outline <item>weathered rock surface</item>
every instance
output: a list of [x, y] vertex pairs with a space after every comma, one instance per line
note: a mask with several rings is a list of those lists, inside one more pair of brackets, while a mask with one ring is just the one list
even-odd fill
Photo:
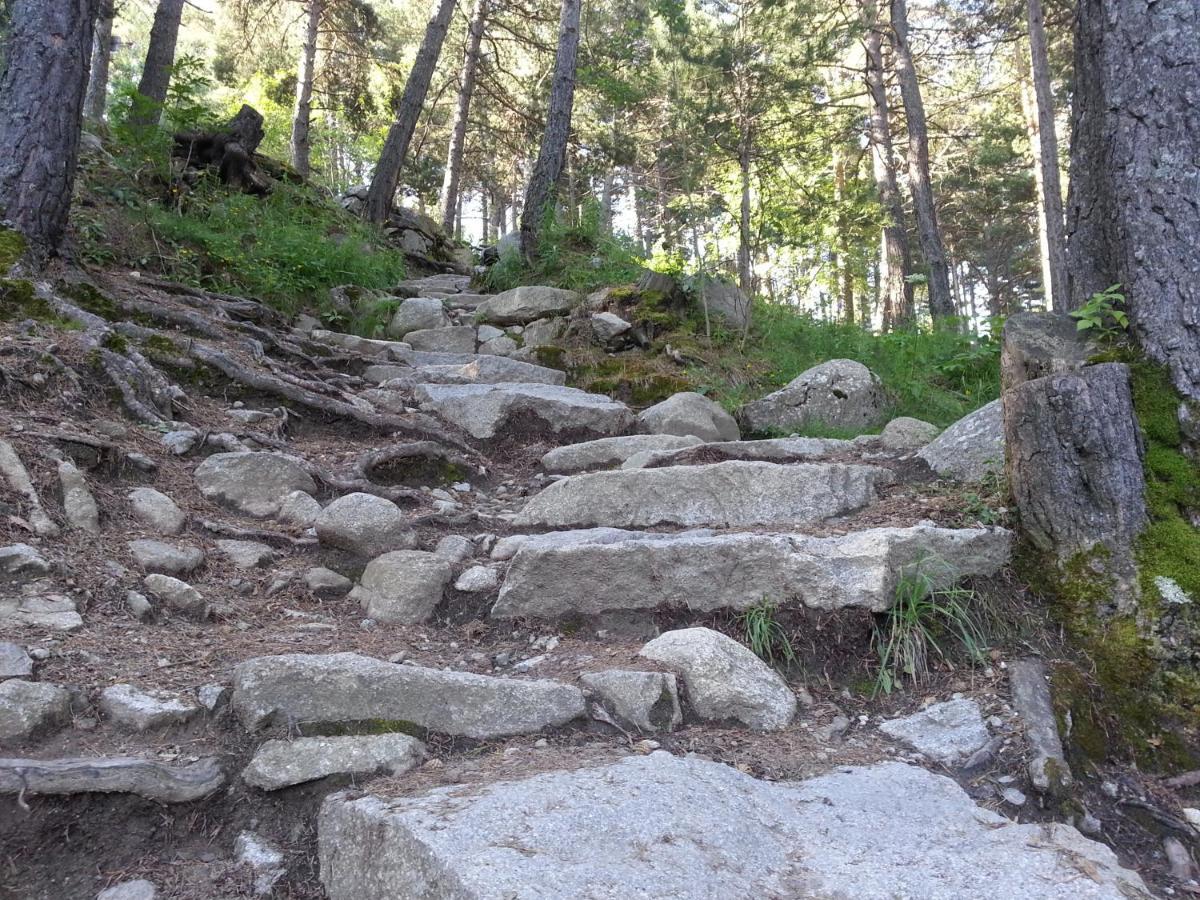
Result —
[[170, 576], [159, 574], [150, 574], [144, 579], [143, 583], [148, 592], [168, 607], [187, 615], [202, 618], [207, 615], [208, 607], [202, 595], [190, 584]]
[[493, 438], [518, 421], [531, 421], [555, 435], [608, 436], [626, 433], [634, 428], [635, 416], [626, 406], [601, 395], [592, 394], [573, 388], [551, 385], [503, 382], [494, 384], [458, 385], [420, 385], [414, 394], [423, 408], [435, 412], [480, 440]]
[[940, 475], [965, 482], [979, 482], [990, 473], [1003, 471], [1005, 456], [1005, 445], [1002, 401], [996, 400], [969, 414], [943, 431], [940, 435], [916, 454]]
[[781, 677], [748, 649], [728, 636], [707, 628], [693, 627], [666, 632], [644, 645], [638, 655], [659, 663], [677, 672], [683, 678], [689, 705], [701, 718], [721, 721], [736, 720], [755, 730], [778, 730], [790, 724], [797, 707], [796, 697]]
[[672, 673], [608, 670], [583, 674], [579, 681], [597, 697], [609, 714], [622, 726], [647, 732], [671, 731], [683, 721], [675, 677]]
[[324, 508], [316, 520], [316, 530], [319, 540], [324, 544], [348, 551], [362, 557], [371, 558], [391, 551], [411, 548], [416, 545], [416, 536], [409, 526], [403, 511], [393, 502], [384, 498], [364, 493], [352, 493], [339, 498]]
[[199, 490], [206, 498], [226, 505], [247, 515], [262, 518], [277, 514], [285, 497], [296, 490], [311, 494], [317, 490], [312, 478], [297, 460], [285, 455], [262, 452], [242, 451], [215, 454], [204, 460], [195, 470], [194, 477]]
[[65, 517], [71, 526], [92, 535], [100, 534], [100, 521], [99, 508], [82, 472], [69, 459], [58, 462], [57, 470], [60, 482]]
[[[588, 528], [549, 532], [541, 534], [517, 534], [499, 539], [491, 551], [491, 558], [497, 560], [510, 560], [522, 548], [548, 549], [578, 544], [609, 544], [628, 540], [635, 541], [673, 540], [677, 535], [615, 528]], [[692, 536], [706, 536], [712, 533], [710, 529], [693, 529], [687, 533]]]
[[743, 329], [751, 316], [751, 301], [739, 287], [709, 278], [705, 278], [699, 289], [701, 307], [707, 306], [710, 317], [716, 316], [725, 319], [728, 324], [736, 329]]
[[224, 775], [216, 759], [203, 759], [187, 765], [173, 766], [147, 759], [120, 757], [114, 758], [88, 757], [47, 760], [23, 759], [0, 759], [0, 792], [33, 794], [130, 793], [163, 803], [182, 803], [199, 799], [212, 793], [224, 784]]
[[252, 569], [266, 567], [275, 561], [276, 553], [270, 546], [256, 541], [232, 540], [216, 540], [217, 549], [237, 568], [244, 569]]
[[454, 583], [455, 590], [470, 593], [478, 593], [485, 592], [495, 589], [499, 583], [499, 573], [493, 568], [485, 566], [473, 566], [462, 573]]
[[1101, 351], [1100, 346], [1085, 332], [1078, 330], [1077, 320], [1066, 314], [1026, 312], [1010, 316], [1004, 322], [1001, 361], [1002, 393], [1036, 378], [1073, 372], [1082, 368]]
[[740, 440], [741, 435], [737, 423], [719, 404], [700, 394], [693, 392], [679, 392], [639, 413], [638, 421], [644, 431], [654, 434], [667, 434], [681, 436], [693, 436], [708, 442]]
[[476, 334], [474, 326], [447, 326], [409, 332], [406, 336], [406, 342], [410, 344], [414, 350], [434, 352], [465, 353], [474, 353], [476, 346]]
[[443, 897], [465, 900], [554, 897], [569, 900], [627, 897], [670, 898], [674, 900], [760, 900], [767, 897], [954, 900], [1119, 900], [1148, 895], [1138, 875], [1122, 868], [1112, 850], [1063, 824], [1019, 824], [977, 806], [952, 779], [897, 762], [845, 769], [797, 783], [767, 783], [718, 763], [659, 752], [599, 766], [465, 788], [453, 785], [393, 800], [342, 793], [326, 799], [318, 821], [321, 880], [331, 900], [382, 900], [395, 897]]
[[815, 424], [844, 429], [866, 429], [880, 424], [886, 413], [888, 398], [877, 376], [859, 362], [837, 358], [803, 372], [782, 389], [743, 406], [738, 414], [743, 426], [753, 431], [764, 431], [774, 429], [797, 429]]
[[567, 527], [602, 525], [618, 527], [644, 527], [661, 524], [735, 526], [814, 522], [862, 508], [876, 499], [876, 486], [887, 483], [891, 473], [877, 467], [839, 464], [814, 464], [780, 465], [771, 463], [734, 461], [705, 465], [621, 470], [575, 475], [552, 484], [531, 499], [515, 519], [516, 524]]
[[253, 730], [273, 721], [300, 723], [356, 722], [377, 719], [400, 721], [434, 732], [483, 739], [536, 732], [544, 728], [560, 726], [586, 712], [582, 693], [572, 686], [552, 682], [509, 679], [405, 665], [395, 665], [352, 653], [325, 655], [288, 655], [261, 657], [245, 661], [235, 668], [232, 704], [244, 726]]
[[33, 662], [25, 648], [17, 644], [9, 642], [0, 642], [0, 680], [15, 678], [26, 678], [33, 674]]
[[525, 383], [534, 384], [564, 385], [565, 373], [559, 370], [482, 352], [467, 362], [454, 364], [418, 366], [412, 370], [413, 384], [427, 383], [450, 384], [473, 384]]
[[1072, 784], [1072, 775], [1064, 753], [1044, 663], [1039, 659], [1032, 657], [1010, 661], [1008, 669], [1013, 706], [1022, 722], [1030, 756], [1028, 770], [1033, 787], [1042, 793], [1061, 794]]
[[123, 882], [103, 890], [97, 895], [96, 900], [156, 900], [158, 893], [152, 882], [142, 879]]
[[922, 420], [910, 417], [898, 417], [889, 421], [880, 434], [879, 440], [884, 449], [898, 451], [915, 450], [925, 446], [937, 437], [940, 432], [938, 427]]
[[134, 517], [146, 527], [163, 536], [175, 535], [182, 531], [186, 521], [186, 515], [170, 497], [152, 488], [140, 487], [130, 491], [128, 497]]
[[353, 586], [351, 580], [332, 570], [322, 567], [308, 569], [304, 577], [305, 583], [309, 590], [317, 597], [321, 599], [332, 599], [343, 596], [349, 592]]
[[130, 541], [127, 546], [136, 563], [144, 572], [171, 575], [185, 574], [194, 570], [204, 563], [205, 555], [199, 548], [147, 539]]
[[729, 460], [769, 462], [794, 462], [812, 460], [851, 450], [854, 443], [842, 439], [791, 437], [771, 439], [711, 442], [681, 449], [641, 453], [628, 457], [622, 468], [648, 468]]
[[52, 684], [15, 679], [0, 681], [0, 742], [12, 742], [25, 740], [67, 725], [71, 717], [69, 693], [63, 688]]
[[411, 550], [400, 550], [381, 555], [369, 563], [363, 573], [358, 584], [350, 593], [350, 599], [359, 603], [368, 617], [382, 623], [417, 624], [426, 621], [442, 598], [444, 589], [453, 578], [453, 569], [448, 561], [435, 553]]
[[778, 602], [796, 601], [815, 610], [860, 607], [879, 613], [893, 605], [897, 583], [917, 568], [937, 588], [948, 587], [965, 577], [993, 575], [1008, 563], [1013, 535], [1004, 529], [945, 529], [927, 524], [904, 528], [879, 528], [830, 537], [777, 534], [652, 534], [616, 533], [589, 543], [587, 536], [550, 542], [550, 534], [519, 542], [492, 616], [553, 619], [571, 615], [593, 616], [616, 610], [680, 608], [703, 613], [717, 609], [745, 609], [768, 597]]
[[559, 316], [566, 315], [583, 302], [583, 296], [575, 292], [556, 288], [536, 286], [525, 286], [515, 288], [492, 297], [477, 307], [477, 317], [479, 321], [497, 325], [522, 325], [547, 316]]
[[631, 330], [632, 324], [614, 313], [608, 312], [592, 313], [589, 317], [589, 322], [594, 337], [602, 344], [607, 344], [616, 340]]
[[141, 689], [129, 684], [117, 684], [106, 688], [101, 695], [99, 707], [116, 725], [139, 732], [174, 725], [186, 724], [200, 712], [201, 707], [193, 701], [162, 691]]
[[0, 548], [0, 574], [6, 581], [24, 583], [51, 572], [51, 566], [39, 552], [26, 543], [17, 543]]
[[28, 508], [26, 515], [35, 533], [45, 537], [56, 537], [60, 532], [59, 527], [44, 510], [40, 498], [27, 470], [15, 449], [8, 441], [0, 440], [0, 471], [4, 476], [13, 492], [23, 497]]
[[0, 596], [0, 623], [14, 627], [29, 626], [60, 631], [73, 631], [83, 627], [83, 621], [77, 610], [74, 600], [66, 595], [50, 593], [52, 594], [21, 596]]
[[693, 436], [680, 436], [672, 434], [648, 434], [612, 437], [563, 446], [551, 450], [542, 457], [541, 465], [547, 472], [559, 474], [574, 474], [578, 472], [614, 467], [638, 453], [676, 450], [700, 444], [702, 440]]
[[443, 327], [450, 322], [441, 299], [425, 297], [417, 297], [404, 300], [397, 309], [386, 329], [387, 336], [402, 340], [409, 332]]
[[424, 746], [420, 741], [403, 734], [396, 734], [298, 738], [292, 741], [270, 740], [260, 746], [242, 773], [243, 780], [255, 787], [269, 791], [338, 774], [367, 775], [381, 771], [394, 775], [402, 774], [416, 767], [424, 756]]
[[304, 528], [314, 525], [322, 510], [320, 503], [313, 496], [303, 491], [297, 490], [289, 493], [282, 499], [276, 517], [280, 522]]
[[960, 763], [989, 741], [989, 734], [978, 705], [974, 700], [963, 698], [933, 704], [917, 713], [881, 723], [879, 727], [882, 732], [904, 743], [933, 760], [948, 765]]

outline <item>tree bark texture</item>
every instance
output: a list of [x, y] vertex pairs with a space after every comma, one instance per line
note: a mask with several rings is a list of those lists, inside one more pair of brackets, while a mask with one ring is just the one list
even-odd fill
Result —
[[906, 0], [891, 0], [895, 68], [905, 109], [909, 142], [909, 179], [922, 251], [929, 270], [928, 287], [931, 316], [936, 320], [955, 315], [945, 251], [938, 222], [930, 175], [928, 135], [922, 96], [909, 42]]
[[83, 110], [98, 0], [12, 0], [9, 9], [11, 27], [6, 69], [0, 79], [0, 159], [0, 213], [26, 238], [32, 255], [43, 258], [59, 249], [67, 223], [76, 169]]
[[112, 48], [112, 32], [115, 13], [113, 0], [100, 0], [100, 7], [94, 31], [93, 47], [90, 70], [90, 76], [84, 106], [85, 116], [90, 120], [98, 122], [102, 121], [105, 115]]
[[536, 256], [539, 235], [545, 214], [552, 205], [558, 182], [563, 170], [572, 116], [581, 6], [581, 0], [562, 0], [554, 79], [551, 89], [545, 129], [537, 158], [529, 182], [524, 202], [520, 227], [521, 252], [528, 261]]
[[1137, 604], [1137, 581], [1133, 547], [1147, 520], [1144, 496], [1143, 451], [1133, 407], [1129, 371], [1124, 364], [1108, 363], [1022, 382], [1003, 395], [1008, 474], [1022, 530], [1035, 547], [1061, 566], [1083, 558], [1090, 577], [1110, 580], [1113, 606], [1098, 613], [1127, 612]]
[[747, 131], [743, 131], [739, 148], [739, 169], [741, 196], [739, 216], [738, 270], [740, 288], [745, 295], [751, 296], [753, 292], [753, 275], [751, 263], [751, 190], [750, 186], [751, 152], [751, 137]]
[[470, 107], [475, 85], [476, 73], [488, 12], [488, 0], [475, 0], [468, 28], [456, 107], [454, 115], [440, 200], [440, 210], [443, 229], [448, 235], [451, 231], [453, 212], [458, 202]]
[[1030, 51], [1030, 71], [1033, 90], [1033, 115], [1028, 118], [1034, 131], [1031, 137], [1039, 204], [1039, 219], [1042, 260], [1043, 288], [1050, 308], [1057, 312], [1066, 312], [1070, 307], [1067, 294], [1067, 272], [1063, 206], [1058, 160], [1058, 145], [1042, 4], [1041, 0], [1027, 0], [1027, 11]]
[[295, 104], [291, 135], [291, 153], [293, 166], [300, 175], [307, 177], [311, 169], [311, 144], [310, 133], [313, 87], [320, 23], [323, 10], [323, 0], [309, 0], [306, 15], [305, 33], [299, 58]]
[[881, 231], [879, 272], [880, 291], [883, 304], [883, 321], [885, 329], [893, 327], [896, 322], [912, 320], [914, 287], [907, 277], [912, 274], [912, 261], [905, 224], [905, 213], [897, 178], [885, 81], [882, 48], [882, 28], [875, 0], [860, 0], [864, 23], [868, 29], [864, 41], [866, 53], [866, 79], [871, 106], [870, 121], [870, 135], [873, 174], [879, 200], [887, 219]]
[[1133, 336], [1151, 359], [1168, 366], [1176, 389], [1194, 401], [1200, 401], [1200, 214], [1200, 5], [1193, 0], [1080, 0], [1075, 41], [1076, 94], [1074, 104], [1068, 220], [1069, 291], [1073, 306], [1082, 305], [1092, 294], [1118, 282], [1123, 285]]
[[151, 29], [146, 58], [138, 88], [139, 93], [153, 102], [152, 106], [146, 109], [140, 123], [146, 125], [156, 125], [161, 119], [162, 106], [166, 99], [176, 52], [178, 37], [185, 0], [159, 0]]
[[384, 222], [392, 206], [409, 145], [416, 127], [440, 53], [454, 8], [454, 0], [435, 0], [435, 5], [413, 67], [409, 74], [401, 100], [396, 122], [390, 128], [371, 181], [364, 210], [368, 220], [377, 224]]

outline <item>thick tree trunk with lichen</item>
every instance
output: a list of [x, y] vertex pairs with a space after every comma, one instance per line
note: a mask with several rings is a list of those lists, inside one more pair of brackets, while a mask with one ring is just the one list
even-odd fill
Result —
[[1075, 83], [1068, 218], [1069, 289], [1074, 307], [1116, 282], [1124, 286], [1133, 337], [1151, 359], [1168, 367], [1176, 389], [1192, 401], [1200, 401], [1200, 198], [1200, 170], [1196, 155], [1200, 140], [1200, 5], [1192, 0], [1080, 0], [1078, 11], [1075, 54]]
[[98, 0], [14, 0], [9, 7], [10, 31], [5, 71], [0, 79], [0, 146], [5, 147], [0, 159], [0, 214], [23, 235], [35, 256], [46, 256], [57, 251], [65, 233], [75, 175], [94, 24], [98, 8]]

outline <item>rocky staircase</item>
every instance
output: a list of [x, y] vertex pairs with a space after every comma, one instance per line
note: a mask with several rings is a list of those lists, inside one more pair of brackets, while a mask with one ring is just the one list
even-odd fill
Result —
[[[39, 457], [47, 431], [27, 409], [9, 415], [0, 466], [11, 489], [9, 531], [27, 537], [0, 550], [0, 624], [9, 642], [0, 646], [0, 789], [10, 795], [0, 832], [18, 857], [0, 883], [14, 897], [454, 897], [1130, 897], [1148, 889], [1111, 851], [1068, 825], [1030, 825], [979, 807], [959, 782], [1016, 816], [1024, 802], [990, 789], [987, 774], [1024, 756], [1024, 721], [991, 668], [979, 693], [913, 711], [918, 698], [898, 699], [883, 717], [845, 715], [853, 698], [794, 671], [785, 676], [712, 624], [765, 602], [816, 613], [888, 611], [902, 581], [919, 573], [937, 588], [998, 575], [1008, 564], [1013, 536], [1003, 528], [929, 520], [924, 499], [939, 487], [923, 461], [981, 431], [978, 418], [938, 439], [901, 421], [873, 438], [742, 440], [735, 421], [706, 398], [686, 393], [639, 413], [614, 400], [565, 386], [563, 372], [538, 364], [535, 349], [572, 328], [590, 328], [601, 343], [621, 331], [614, 314], [567, 291], [526, 287], [495, 296], [472, 294], [467, 277], [441, 275], [404, 283], [388, 340], [370, 340], [302, 323], [288, 338], [335, 357], [342, 399], [362, 420], [347, 424], [209, 398], [203, 411], [227, 417], [214, 428], [172, 426], [159, 435], [113, 422], [59, 421], [56, 446], [101, 448], [111, 459], [82, 473], [65, 459], [51, 470]], [[360, 434], [374, 414], [440, 423], [448, 440], [384, 444]]]

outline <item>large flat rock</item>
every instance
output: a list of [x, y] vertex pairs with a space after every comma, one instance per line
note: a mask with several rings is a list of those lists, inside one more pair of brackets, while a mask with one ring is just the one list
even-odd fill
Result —
[[569, 313], [583, 302], [583, 296], [573, 291], [543, 286], [521, 286], [494, 296], [478, 305], [476, 312], [479, 321], [496, 325], [523, 325], [548, 316], [562, 316]]
[[273, 722], [296, 724], [385, 720], [445, 734], [484, 739], [540, 731], [544, 728], [560, 726], [585, 713], [582, 693], [575, 687], [554, 682], [500, 678], [407, 665], [396, 665], [352, 653], [321, 655], [292, 654], [253, 658], [235, 668], [232, 706], [248, 730]]
[[974, 411], [950, 426], [931, 442], [918, 451], [917, 455], [940, 475], [965, 482], [980, 482], [990, 474], [1000, 473], [1004, 469], [1006, 451], [1002, 403], [997, 399]]
[[527, 503], [514, 522], [522, 526], [575, 527], [601, 525], [632, 528], [668, 524], [687, 526], [708, 525], [732, 527], [789, 523], [811, 523], [859, 509], [876, 500], [876, 486], [887, 483], [891, 476], [887, 470], [870, 466], [835, 464], [778, 465], [773, 463], [732, 461], [706, 465], [621, 470], [575, 475], [550, 485]]
[[765, 431], [775, 429], [798, 429], [817, 425], [850, 430], [864, 430], [882, 423], [886, 418], [888, 399], [879, 378], [862, 364], [849, 359], [835, 359], [815, 366], [798, 376], [783, 388], [742, 407], [739, 415], [744, 427], [753, 431]]
[[781, 534], [699, 534], [653, 535], [653, 541], [613, 535], [607, 543], [591, 543], [584, 538], [571, 542], [525, 541], [513, 557], [492, 614], [497, 617], [554, 619], [574, 615], [591, 616], [613, 611], [664, 608], [706, 612], [718, 609], [744, 610], [768, 597], [777, 602], [797, 602], [814, 609], [861, 607], [877, 612], [890, 608], [901, 576], [918, 568], [938, 587], [947, 587], [966, 576], [991, 576], [1008, 562], [1013, 535], [1004, 529], [951, 529], [920, 525], [906, 528], [878, 528], [828, 538]]
[[556, 435], [575, 435], [593, 437], [615, 436], [631, 431], [636, 423], [635, 416], [628, 407], [607, 397], [563, 386], [513, 382], [503, 382], [494, 384], [446, 385], [428, 384], [416, 386], [415, 395], [422, 408], [435, 413], [480, 439], [489, 439], [515, 427], [542, 429]]
[[680, 436], [669, 434], [641, 434], [598, 439], [559, 447], [548, 452], [541, 458], [541, 465], [547, 472], [559, 474], [574, 474], [579, 472], [616, 467], [636, 454], [668, 452], [694, 446], [701, 443], [700, 439], [693, 436]]
[[635, 454], [623, 463], [622, 468], [644, 468], [735, 460], [777, 462], [796, 462], [814, 460], [851, 450], [854, 442], [839, 439], [795, 437], [789, 438], [708, 442], [692, 447]]
[[1149, 895], [1137, 874], [1121, 868], [1111, 850], [1063, 824], [1018, 824], [976, 805], [952, 779], [897, 762], [845, 769], [797, 783], [766, 783], [721, 764], [659, 752], [603, 766], [545, 773], [517, 781], [442, 787], [399, 799], [339, 793], [325, 800], [317, 823], [321, 879], [330, 900], [382, 900], [405, 896], [457, 900], [610, 900], [617, 898], [670, 898], [674, 900], [762, 900], [766, 898], [823, 898], [955, 900], [1117, 900]]

